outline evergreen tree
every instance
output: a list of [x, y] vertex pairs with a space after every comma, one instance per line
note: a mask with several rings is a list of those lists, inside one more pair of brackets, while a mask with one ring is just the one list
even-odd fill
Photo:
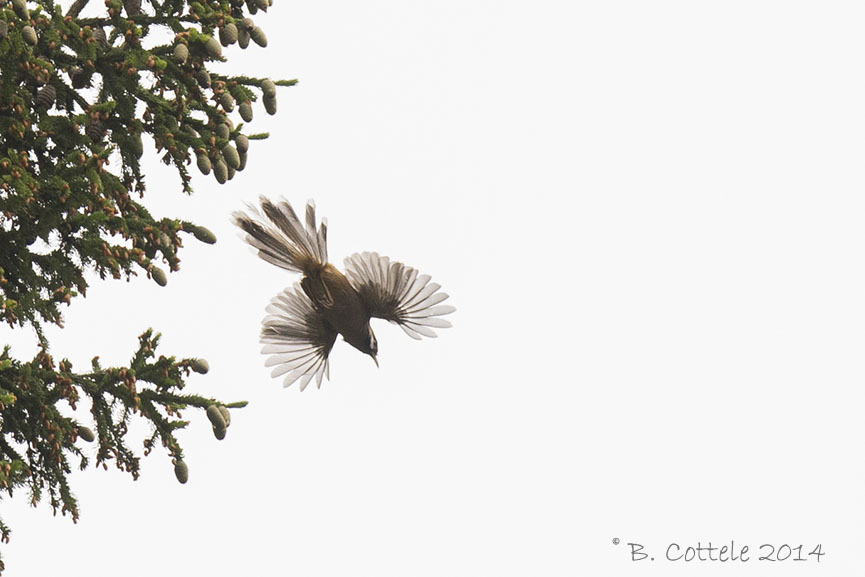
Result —
[[[88, 0], [60, 5], [51, 0], [0, 0], [0, 318], [13, 327], [32, 327], [38, 339], [39, 352], [27, 363], [11, 357], [8, 345], [0, 356], [0, 483], [10, 496], [25, 486], [34, 505], [46, 496], [54, 510], [78, 519], [78, 506], [67, 479], [73, 464], [83, 469], [90, 463], [80, 443], [97, 442], [95, 465], [106, 467], [109, 461], [137, 478], [140, 458], [125, 440], [128, 424], [135, 416], [151, 423], [153, 433], [144, 443], [144, 456], [159, 442], [168, 449], [178, 481], [185, 482], [189, 474], [174, 432], [187, 425], [180, 412], [188, 407], [205, 409], [218, 439], [224, 437], [230, 409], [244, 406], [182, 392], [189, 371], [208, 372], [205, 360], [157, 355], [158, 335], [149, 330], [142, 334], [128, 367], [101, 367], [97, 355], [87, 369], [76, 373], [69, 361], [54, 359], [42, 328], [45, 323], [63, 324], [59, 306], [86, 292], [85, 270], [95, 270], [100, 277], [128, 278], [141, 272], [162, 286], [168, 279], [157, 263], [177, 271], [183, 232], [206, 244], [217, 241], [210, 231], [191, 222], [153, 218], [141, 202], [146, 186], [139, 162], [145, 151], [141, 135], [149, 134], [164, 163], [176, 167], [183, 193], [192, 193], [188, 166], [194, 161], [200, 171], [223, 183], [244, 168], [250, 140], [268, 135], [245, 135], [230, 116], [249, 122], [259, 95], [268, 114], [276, 112], [276, 86], [295, 83], [221, 74], [212, 69], [212, 63], [224, 61], [223, 48], [267, 45], [266, 35], [248, 16], [268, 9], [269, 0], [105, 0], [104, 6], [87, 6]], [[91, 423], [62, 415], [82, 404], [90, 409]], [[0, 521], [0, 539], [8, 542], [10, 529]]]

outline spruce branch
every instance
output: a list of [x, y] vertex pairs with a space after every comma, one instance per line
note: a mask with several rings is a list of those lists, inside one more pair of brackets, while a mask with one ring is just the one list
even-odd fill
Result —
[[[249, 17], [267, 9], [269, 0], [199, 2], [184, 0], [106, 0], [100, 14], [79, 18], [89, 0], [74, 0], [65, 14], [52, 0], [0, 1], [0, 319], [12, 328], [32, 327], [40, 349], [28, 362], [13, 359], [7, 346], [0, 357], [0, 487], [10, 496], [25, 490], [34, 506], [44, 499], [57, 511], [76, 520], [80, 511], [67, 477], [73, 468], [113, 465], [137, 478], [141, 456], [129, 441], [131, 423], [144, 420], [152, 430], [142, 442], [145, 456], [161, 445], [171, 459], [178, 481], [186, 482], [189, 472], [177, 434], [207, 410], [216, 438], [224, 437], [231, 409], [241, 408], [246, 402], [226, 403], [184, 390], [190, 371], [207, 372], [204, 361], [156, 354], [159, 334], [145, 331], [127, 367], [103, 367], [96, 356], [87, 371], [74, 371], [69, 360], [55, 361], [43, 325], [63, 325], [62, 307], [86, 295], [94, 271], [100, 279], [144, 275], [165, 286], [168, 272], [179, 271], [183, 232], [208, 245], [217, 242], [213, 233], [196, 223], [152, 216], [145, 206], [146, 179], [140, 166], [144, 153], [155, 153], [176, 170], [181, 192], [193, 193], [192, 160], [201, 172], [223, 183], [245, 168], [251, 142], [267, 138], [267, 133], [246, 134], [255, 109], [276, 113], [278, 87], [294, 86], [297, 80], [275, 80], [213, 72], [213, 63], [229, 61], [232, 50], [265, 47], [268, 38]], [[0, 519], [0, 539], [7, 541], [11, 531]], [[151, 136], [156, 150], [145, 151], [142, 136]]]
[[[57, 362], [45, 347], [30, 362], [22, 363], [9, 357], [8, 345], [0, 358], [0, 434], [0, 484], [11, 496], [16, 487], [28, 487], [33, 505], [38, 503], [47, 488], [51, 508], [77, 520], [79, 514], [78, 503], [69, 486], [66, 476], [71, 472], [70, 457], [77, 457], [80, 470], [87, 467], [89, 459], [78, 443], [93, 435], [79, 406], [90, 404], [90, 413], [98, 441], [95, 464], [106, 468], [112, 460], [117, 468], [138, 478], [141, 458], [128, 444], [128, 426], [134, 417], [150, 423], [152, 435], [143, 441], [146, 455], [159, 441], [173, 460], [182, 459], [182, 449], [175, 433], [189, 424], [180, 413], [188, 408], [205, 409], [213, 405], [237, 408], [245, 406], [244, 402], [224, 403], [213, 398], [181, 392], [197, 358], [178, 359], [155, 354], [161, 336], [148, 329], [139, 338], [139, 345], [128, 366], [103, 368], [96, 357], [92, 360], [92, 371], [79, 373], [72, 370], [72, 364], [66, 359]], [[68, 416], [70, 409], [76, 416]]]

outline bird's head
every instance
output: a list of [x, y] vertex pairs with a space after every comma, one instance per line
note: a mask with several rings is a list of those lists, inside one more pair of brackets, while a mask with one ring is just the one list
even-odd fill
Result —
[[364, 327], [346, 334], [343, 334], [343, 338], [351, 345], [363, 353], [370, 355], [378, 366], [377, 356], [378, 350], [378, 346], [376, 338], [368, 322]]
[[377, 359], [378, 347], [376, 338], [373, 332], [371, 327], [368, 328], [367, 338], [365, 342], [365, 346], [363, 352], [371, 356], [375, 363], [377, 367], [379, 366]]

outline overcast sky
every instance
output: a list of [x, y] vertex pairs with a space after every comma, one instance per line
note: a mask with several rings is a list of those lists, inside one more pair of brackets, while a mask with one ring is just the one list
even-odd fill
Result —
[[[226, 440], [215, 441], [204, 413], [187, 412], [194, 422], [180, 436], [191, 472], [188, 484], [178, 485], [164, 450], [146, 459], [138, 482], [114, 470], [72, 474], [82, 519], [52, 518], [48, 504], [30, 509], [24, 492], [3, 500], [2, 516], [15, 532], [3, 551], [9, 575], [118, 575], [490, 576], [669, 575], [686, 563], [663, 560], [668, 544], [750, 544], [749, 563], [687, 563], [688, 575], [782, 575], [793, 565], [807, 575], [861, 574], [865, 426], [862, 403], [865, 294], [862, 160], [865, 156], [864, 8], [859, 2], [605, 2], [415, 1], [323, 2], [278, 0], [267, 14], [254, 17], [270, 39], [268, 48], [226, 49], [228, 71], [301, 81], [280, 91], [275, 118], [256, 105], [251, 131], [270, 131], [271, 139], [252, 143], [247, 169], [226, 185], [196, 176], [194, 197], [183, 197], [173, 172], [150, 156], [148, 204], [156, 214], [193, 220], [218, 234], [213, 247], [187, 240], [180, 269], [162, 289], [149, 279], [97, 282], [66, 311], [66, 329], [50, 331], [53, 353], [83, 368], [98, 353], [104, 365], [128, 363], [140, 333], [150, 326], [163, 333], [161, 353], [208, 358], [212, 372], [189, 378], [189, 391], [250, 404], [234, 413]], [[298, 207], [312, 197], [329, 223], [329, 255], [335, 264], [356, 251], [375, 250], [432, 275], [458, 309], [438, 339], [415, 342], [384, 321], [376, 323], [381, 367], [340, 340], [331, 355], [331, 381], [301, 393], [270, 378], [256, 339], [268, 299], [299, 279], [256, 258], [230, 224], [230, 213], [261, 195], [284, 196]], [[803, 546], [802, 563], [758, 561], [763, 544]], [[31, 358], [34, 340], [28, 331], [4, 332], [18, 358]], [[657, 560], [632, 563], [627, 542], [641, 543]], [[825, 557], [807, 556], [820, 543]]]

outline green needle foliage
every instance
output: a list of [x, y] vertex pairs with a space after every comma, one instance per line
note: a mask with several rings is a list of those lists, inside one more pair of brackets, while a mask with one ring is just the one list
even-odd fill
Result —
[[[154, 434], [144, 441], [144, 455], [160, 442], [170, 454], [178, 480], [185, 482], [189, 473], [174, 432], [186, 426], [181, 409], [218, 407], [209, 413], [216, 436], [221, 439], [230, 420], [228, 408], [243, 407], [181, 392], [189, 371], [207, 372], [205, 361], [155, 355], [159, 335], [145, 331], [128, 367], [103, 368], [95, 357], [89, 370], [75, 373], [69, 360], [54, 361], [42, 328], [45, 322], [62, 326], [60, 305], [87, 293], [86, 271], [94, 271], [101, 277], [128, 278], [141, 272], [163, 286], [168, 280], [159, 263], [176, 272], [184, 232], [207, 244], [217, 241], [211, 232], [192, 223], [168, 218], [155, 219], [141, 203], [146, 187], [139, 161], [151, 139], [164, 163], [176, 168], [183, 193], [191, 193], [189, 165], [223, 183], [245, 167], [250, 142], [267, 134], [243, 135], [241, 121], [251, 121], [258, 98], [268, 114], [276, 112], [276, 85], [289, 86], [296, 82], [225, 75], [213, 69], [213, 63], [224, 61], [223, 48], [267, 45], [266, 35], [248, 16], [267, 9], [270, 0], [104, 0], [104, 6], [87, 6], [89, 0], [77, 0], [62, 6], [52, 0], [0, 0], [0, 318], [13, 327], [32, 327], [39, 341], [40, 352], [29, 362], [12, 359], [8, 345], [0, 356], [0, 486], [10, 494], [25, 486], [34, 505], [46, 494], [53, 508], [76, 519], [80, 511], [67, 481], [73, 459], [82, 470], [90, 463], [81, 443], [96, 441], [96, 466], [110, 462], [137, 478], [140, 460], [126, 442], [127, 426], [134, 415], [150, 423]], [[90, 410], [93, 430], [72, 416], [80, 403]], [[10, 529], [0, 521], [0, 539], [8, 541]]]

